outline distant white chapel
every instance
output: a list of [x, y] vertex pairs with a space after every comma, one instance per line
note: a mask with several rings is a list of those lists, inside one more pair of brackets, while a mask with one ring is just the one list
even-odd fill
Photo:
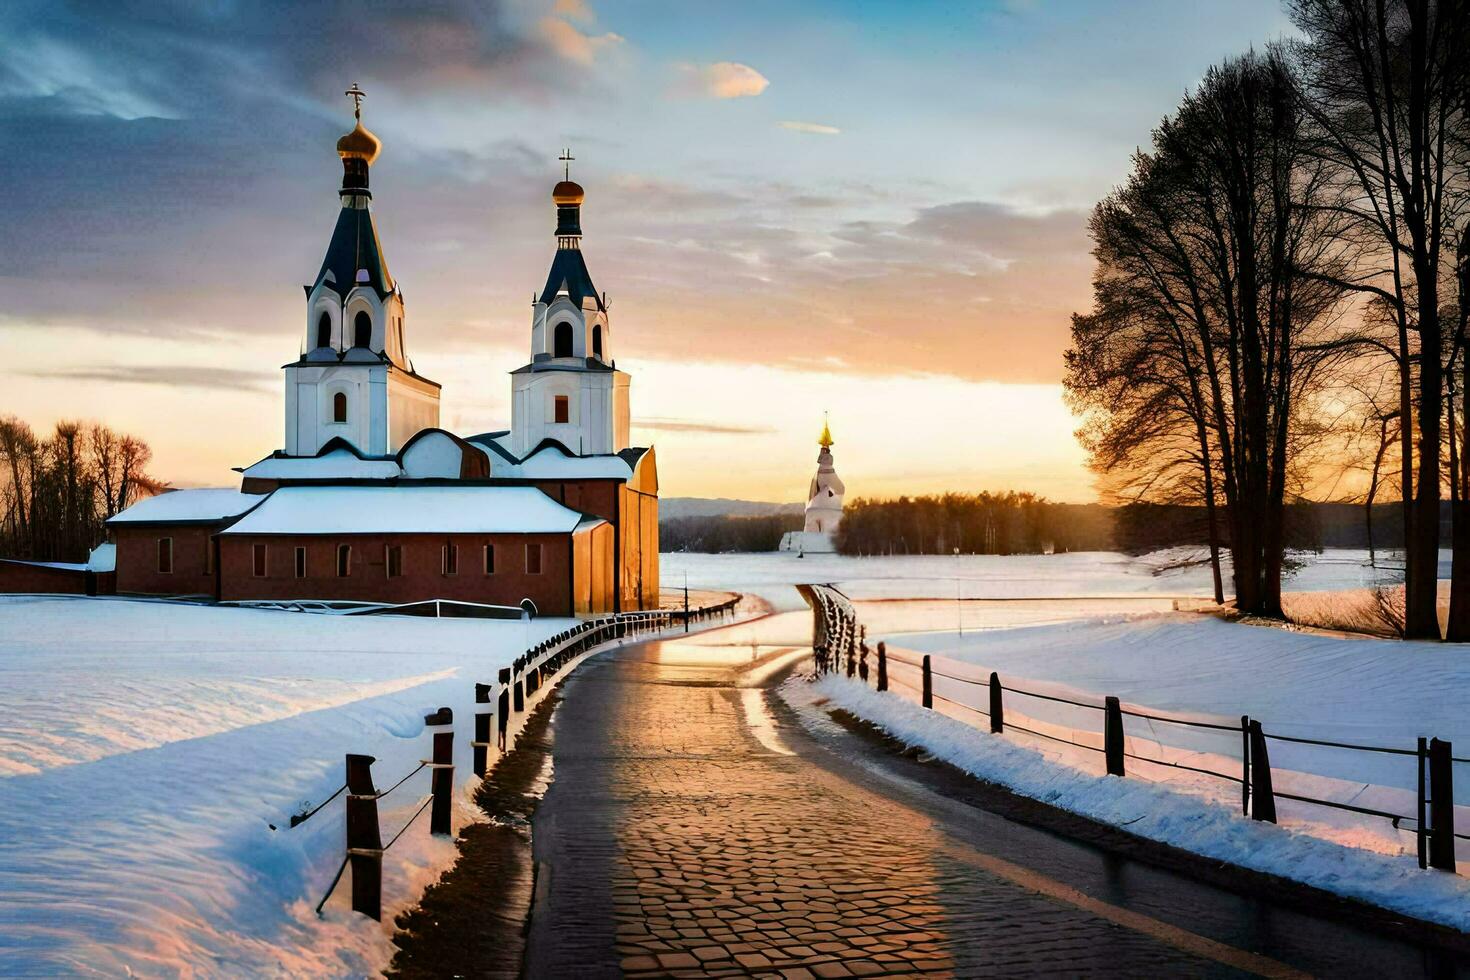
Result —
[[841, 521], [845, 486], [835, 470], [831, 447], [834, 443], [826, 420], [819, 441], [818, 469], [810, 484], [803, 531], [789, 532], [782, 537], [781, 550], [801, 553], [831, 553], [835, 552], [834, 535]]

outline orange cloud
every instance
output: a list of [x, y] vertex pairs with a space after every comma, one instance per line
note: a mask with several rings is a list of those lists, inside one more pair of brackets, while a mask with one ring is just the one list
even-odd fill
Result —
[[769, 85], [769, 80], [755, 69], [742, 63], [723, 61], [705, 65], [684, 63], [676, 66], [680, 76], [676, 91], [690, 96], [726, 99], [759, 96]]

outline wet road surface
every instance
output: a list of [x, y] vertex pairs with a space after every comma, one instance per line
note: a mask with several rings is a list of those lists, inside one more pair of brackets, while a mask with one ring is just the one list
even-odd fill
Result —
[[533, 820], [537, 883], [526, 962], [528, 976], [770, 975], [796, 978], [890, 975], [1107, 975], [1154, 976], [1455, 975], [1460, 965], [1451, 956], [1206, 885], [1152, 865], [1023, 825], [934, 790], [849, 732], [808, 733], [767, 688], [799, 653], [787, 616], [676, 640], [650, 642], [591, 659], [567, 680], [554, 728], [554, 782]]

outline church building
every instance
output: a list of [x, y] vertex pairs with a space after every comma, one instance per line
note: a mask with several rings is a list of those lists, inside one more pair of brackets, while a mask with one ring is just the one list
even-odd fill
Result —
[[782, 551], [795, 551], [799, 554], [814, 553], [831, 553], [835, 551], [834, 536], [842, 517], [845, 486], [835, 470], [831, 448], [834, 443], [826, 419], [819, 440], [819, 450], [817, 470], [810, 484], [804, 512], [804, 526], [802, 531], [784, 534], [780, 547]]
[[343, 167], [340, 210], [320, 268], [306, 287], [300, 356], [284, 366], [284, 448], [242, 469], [240, 488], [173, 491], [141, 501], [107, 522], [116, 548], [116, 590], [128, 594], [212, 597], [219, 600], [308, 600], [389, 603], [442, 599], [513, 607], [528, 599], [545, 616], [653, 608], [659, 603], [658, 483], [654, 450], [630, 446], [629, 375], [618, 369], [605, 295], [596, 291], [581, 248], [583, 189], [565, 172], [553, 190], [556, 247], [546, 282], [532, 309], [527, 362], [511, 372], [511, 427], [462, 437], [439, 428], [441, 386], [418, 371], [410, 356], [404, 292], [390, 272], [371, 208], [370, 172], [382, 144], [361, 122], [361, 91], [353, 85], [356, 127], [336, 143]]

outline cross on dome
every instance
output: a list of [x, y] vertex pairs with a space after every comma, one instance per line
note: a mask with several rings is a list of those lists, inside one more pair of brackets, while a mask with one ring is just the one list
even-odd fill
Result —
[[355, 118], [360, 120], [361, 116], [361, 105], [362, 101], [365, 97], [365, 93], [355, 81], [349, 89], [343, 93], [354, 101], [354, 110]]
[[564, 148], [558, 160], [564, 163], [564, 180], [570, 181], [569, 170], [569, 164], [576, 158], [572, 156], [569, 148]]

